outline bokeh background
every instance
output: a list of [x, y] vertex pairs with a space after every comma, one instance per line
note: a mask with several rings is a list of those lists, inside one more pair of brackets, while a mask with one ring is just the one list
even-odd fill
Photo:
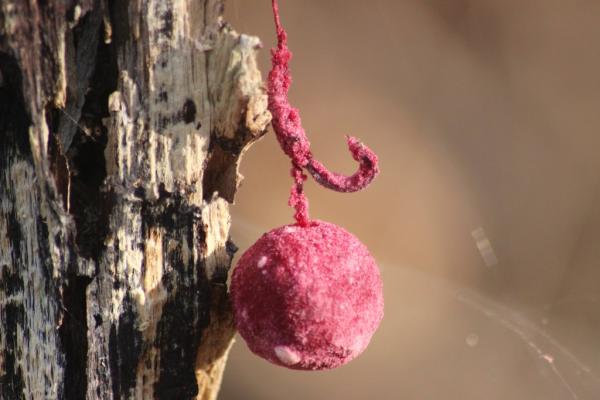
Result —
[[[334, 193], [307, 182], [312, 217], [340, 224], [365, 242], [380, 264], [385, 288], [385, 319], [364, 355], [343, 368], [327, 372], [296, 372], [276, 367], [251, 354], [240, 337], [234, 345], [225, 376], [220, 399], [487, 399], [600, 399], [600, 156], [600, 2], [549, 0], [281, 0], [281, 12], [294, 56], [291, 102], [300, 109], [315, 155], [333, 170], [350, 173], [356, 168], [345, 146], [343, 134], [358, 136], [380, 155], [382, 173], [367, 190], [351, 195]], [[271, 132], [245, 154], [241, 170], [245, 178], [233, 209], [233, 239], [243, 251], [265, 231], [292, 221], [292, 211], [286, 204], [290, 186], [289, 165]], [[269, 69], [269, 50], [275, 39], [269, 0], [227, 0], [225, 17], [238, 31], [259, 36], [265, 45], [259, 56], [264, 77]]]

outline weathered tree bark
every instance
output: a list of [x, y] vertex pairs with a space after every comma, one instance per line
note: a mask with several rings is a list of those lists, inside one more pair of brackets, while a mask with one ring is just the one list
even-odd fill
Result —
[[234, 246], [229, 240], [229, 211], [239, 180], [237, 168], [243, 149], [264, 133], [270, 117], [254, 54], [260, 46], [258, 39], [235, 33], [221, 18], [223, 3], [217, 0], [1, 0], [0, 13], [0, 399], [215, 399], [233, 332], [226, 283]]

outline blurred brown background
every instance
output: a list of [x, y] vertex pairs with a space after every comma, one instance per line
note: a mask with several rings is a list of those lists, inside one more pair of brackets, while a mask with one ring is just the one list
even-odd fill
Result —
[[[600, 399], [600, 192], [600, 157], [596, 157], [600, 143], [600, 2], [545, 0], [371, 0], [281, 0], [282, 18], [294, 56], [291, 102], [300, 109], [315, 155], [333, 170], [351, 173], [355, 166], [345, 146], [343, 134], [358, 136], [380, 155], [382, 173], [368, 190], [349, 196], [322, 189], [309, 179], [307, 190], [311, 203], [311, 216], [342, 225], [366, 243], [380, 264], [385, 286], [386, 316], [366, 353], [347, 366], [330, 372], [304, 373], [278, 368], [250, 354], [241, 338], [233, 347], [221, 394], [221, 399]], [[234, 208], [232, 237], [242, 252], [265, 231], [292, 221], [292, 211], [286, 204], [291, 181], [288, 175], [289, 164], [271, 133], [247, 152], [241, 168], [245, 178]], [[226, 16], [237, 30], [262, 38], [261, 66], [265, 77], [269, 67], [269, 49], [275, 41], [269, 0], [227, 0]]]

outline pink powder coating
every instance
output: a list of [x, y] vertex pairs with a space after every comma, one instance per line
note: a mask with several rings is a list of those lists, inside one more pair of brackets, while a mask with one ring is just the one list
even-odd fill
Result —
[[272, 67], [268, 80], [269, 109], [272, 114], [272, 124], [281, 147], [292, 162], [291, 174], [294, 180], [288, 203], [295, 209], [296, 224], [280, 227], [265, 234], [242, 255], [233, 273], [230, 290], [236, 325], [240, 333], [254, 353], [276, 364], [294, 369], [315, 370], [335, 368], [348, 362], [364, 351], [383, 316], [383, 301], [382, 284], [375, 261], [365, 246], [351, 234], [334, 224], [309, 219], [308, 202], [302, 187], [307, 177], [303, 170], [308, 171], [319, 184], [342, 193], [364, 189], [379, 172], [377, 156], [355, 138], [347, 137], [350, 152], [359, 165], [358, 171], [349, 177], [331, 172], [312, 156], [308, 139], [302, 126], [298, 110], [290, 105], [287, 97], [291, 81], [289, 66], [291, 53], [287, 47], [287, 36], [280, 22], [277, 1], [272, 2], [279, 46], [272, 50]]
[[310, 148], [310, 144], [301, 123], [299, 111], [288, 102], [288, 93], [292, 80], [288, 65], [292, 55], [287, 46], [287, 34], [281, 24], [277, 1], [272, 0], [272, 6], [274, 14], [278, 44], [271, 52], [272, 56], [272, 67], [268, 79], [268, 108], [272, 115], [272, 126], [282, 149], [291, 160], [293, 165], [292, 174], [295, 182], [290, 195], [289, 204], [296, 209], [295, 219], [300, 224], [305, 226], [309, 223], [308, 210], [308, 201], [303, 194], [302, 185], [305, 179], [301, 171], [304, 167], [318, 183], [330, 189], [342, 192], [353, 192], [365, 188], [379, 172], [377, 156], [366, 146], [353, 137], [347, 137], [349, 149], [354, 159], [359, 162], [359, 170], [349, 177], [340, 174], [331, 172], [321, 163], [313, 158]]
[[280, 227], [265, 234], [243, 254], [232, 276], [231, 291], [235, 319], [238, 330], [254, 353], [276, 364], [293, 369], [316, 370], [335, 368], [348, 362], [364, 351], [383, 316], [383, 302], [382, 283], [375, 261], [365, 246], [349, 232], [331, 223], [313, 220], [306, 227], [297, 224]]
[[306, 226], [309, 224], [308, 201], [303, 190], [303, 184], [307, 177], [301, 169], [294, 165], [292, 165], [291, 174], [295, 182], [289, 197], [288, 204], [289, 205], [295, 208], [295, 212], [294, 217], [298, 224], [302, 226]]

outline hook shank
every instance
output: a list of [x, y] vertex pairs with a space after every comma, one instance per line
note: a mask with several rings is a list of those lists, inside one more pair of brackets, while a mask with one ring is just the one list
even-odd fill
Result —
[[[329, 171], [323, 164], [314, 158], [310, 150], [310, 143], [302, 126], [299, 111], [290, 104], [288, 98], [288, 93], [292, 80], [288, 65], [293, 55], [287, 46], [287, 34], [281, 24], [277, 0], [272, 0], [272, 6], [278, 42], [276, 47], [271, 50], [272, 69], [269, 73], [267, 85], [268, 99], [268, 108], [272, 115], [272, 125], [279, 143], [285, 154], [290, 158], [295, 169], [305, 168], [319, 184], [327, 188], [341, 192], [354, 192], [365, 188], [379, 172], [377, 155], [354, 137], [347, 137], [348, 147], [354, 159], [359, 162], [359, 168], [353, 175], [347, 176]], [[296, 171], [295, 176], [295, 185], [292, 191], [292, 197], [302, 192], [301, 179]], [[301, 203], [305, 206], [303, 214], [307, 214], [307, 205], [297, 199], [292, 202], [297, 211]]]

